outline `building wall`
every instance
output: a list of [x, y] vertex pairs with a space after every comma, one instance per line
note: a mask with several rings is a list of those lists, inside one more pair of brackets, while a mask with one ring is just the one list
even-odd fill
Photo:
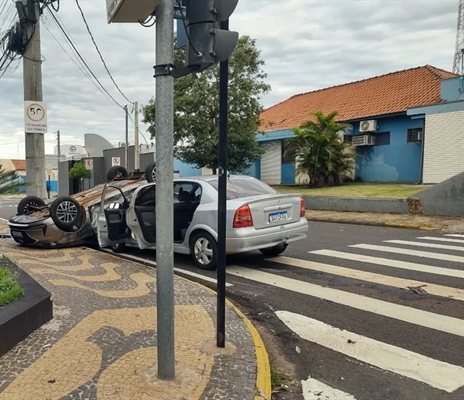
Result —
[[425, 137], [424, 160], [423, 183], [427, 184], [438, 183], [447, 179], [464, 171], [464, 110], [451, 112], [428, 114], [425, 119]]
[[[355, 177], [367, 182], [399, 182], [412, 183], [420, 182], [421, 176], [422, 142], [407, 143], [407, 130], [413, 128], [423, 128], [424, 123], [422, 119], [413, 119], [405, 114], [396, 116], [381, 118], [372, 118], [377, 120], [379, 128], [376, 134], [376, 146], [360, 146], [356, 148], [358, 169], [356, 170]], [[359, 134], [359, 121], [353, 124], [353, 134]], [[385, 134], [389, 132], [389, 143], [381, 141], [386, 139]]]

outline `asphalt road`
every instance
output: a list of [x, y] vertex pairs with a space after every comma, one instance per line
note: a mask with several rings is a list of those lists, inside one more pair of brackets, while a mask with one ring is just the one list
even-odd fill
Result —
[[[310, 223], [310, 238], [291, 245], [281, 257], [266, 260], [259, 252], [228, 257], [227, 276], [229, 298], [243, 309], [259, 328], [270, 354], [273, 365], [289, 372], [296, 382], [289, 390], [276, 395], [275, 399], [410, 400], [463, 399], [464, 392], [464, 235], [450, 236], [422, 231], [325, 223]], [[198, 270], [188, 256], [175, 255], [176, 272], [214, 288], [215, 272]], [[155, 252], [136, 250], [128, 254], [155, 262]]]
[[15, 199], [13, 200], [6, 198], [0, 198], [0, 218], [4, 219], [8, 219], [9, 218], [16, 213], [16, 209], [19, 202], [20, 201]]

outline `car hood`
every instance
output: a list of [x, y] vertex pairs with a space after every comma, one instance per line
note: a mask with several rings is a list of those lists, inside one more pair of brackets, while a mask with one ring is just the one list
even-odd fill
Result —
[[47, 215], [35, 215], [31, 214], [29, 215], [16, 215], [11, 217], [8, 222], [10, 224], [21, 224], [28, 225], [40, 222], [45, 220], [49, 218], [49, 216]]

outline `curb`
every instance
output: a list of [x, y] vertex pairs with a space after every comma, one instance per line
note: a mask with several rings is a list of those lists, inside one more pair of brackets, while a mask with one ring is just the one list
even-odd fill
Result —
[[346, 219], [342, 218], [338, 219], [309, 218], [307, 217], [308, 221], [319, 222], [323, 222], [336, 223], [356, 225], [373, 226], [386, 227], [396, 228], [411, 229], [429, 231], [446, 231], [446, 227], [440, 226], [442, 227], [425, 225], [422, 226], [416, 223], [388, 222], [382, 221], [362, 220]]
[[[226, 298], [226, 304], [232, 308], [245, 324], [251, 335], [253, 340], [255, 351], [257, 369], [256, 376], [256, 390], [259, 394], [254, 396], [254, 400], [271, 400], [272, 393], [271, 386], [270, 364], [268, 354], [263, 341], [259, 333], [253, 324], [230, 300]], [[191, 283], [197, 285], [216, 296], [218, 292], [196, 281], [190, 279], [175, 272], [174, 273], [178, 278], [186, 280]], [[112, 254], [103, 250], [103, 252], [111, 255], [114, 257], [124, 259], [154, 268], [157, 268], [147, 262], [137, 261], [123, 254]]]
[[[271, 378], [269, 357], [263, 341], [259, 333], [253, 324], [230, 300], [226, 298], [226, 302], [236, 313], [243, 321], [247, 327], [252, 337], [254, 343], [257, 367], [256, 380], [256, 388], [259, 394], [254, 396], [254, 400], [271, 400], [272, 393], [271, 386]], [[217, 296], [217, 292], [199, 283], [180, 276], [180, 278], [185, 279], [209, 291]]]

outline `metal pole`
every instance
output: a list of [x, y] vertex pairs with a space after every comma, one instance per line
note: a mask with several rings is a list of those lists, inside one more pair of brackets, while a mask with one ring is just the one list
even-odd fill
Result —
[[129, 142], [128, 144], [129, 138], [128, 118], [128, 107], [127, 105], [124, 107], [125, 111], [125, 160], [124, 165], [127, 171], [128, 169], [129, 171], [129, 164], [128, 160], [129, 156], [128, 147], [129, 149]]
[[138, 102], [135, 102], [135, 122], [134, 143], [134, 170], [138, 172], [140, 169], [140, 155], [139, 136], [139, 123], [138, 119], [139, 117]]
[[57, 151], [58, 161], [62, 160], [61, 159], [61, 147], [60, 134], [60, 130], [58, 130], [57, 133]]
[[[228, 118], [228, 60], [220, 63], [219, 102], [219, 132], [218, 155], [218, 168], [219, 172], [218, 183], [218, 257], [217, 280], [217, 347], [225, 347], [225, 309], [226, 287], [226, 205], [227, 183], [227, 152]], [[229, 30], [229, 20], [221, 22], [221, 30]]]
[[[24, 101], [43, 101], [42, 81], [40, 31], [40, 19], [38, 2], [35, 2], [34, 7], [37, 22], [33, 23], [27, 23], [26, 28], [26, 32], [27, 38], [31, 38], [27, 46], [23, 56]], [[34, 195], [42, 198], [46, 197], [45, 154], [44, 133], [25, 133], [26, 176], [28, 184], [26, 187], [27, 195]]]
[[[156, 192], [156, 220], [157, 296], [157, 324], [158, 328], [157, 337], [158, 378], [163, 379], [175, 379], [174, 324], [174, 271], [173, 248], [173, 117], [173, 92], [174, 86], [173, 77], [168, 75], [161, 75], [156, 78], [156, 155], [157, 169]], [[156, 65], [172, 64], [174, 56], [173, 39], [174, 0], [163, 0], [156, 10]]]

